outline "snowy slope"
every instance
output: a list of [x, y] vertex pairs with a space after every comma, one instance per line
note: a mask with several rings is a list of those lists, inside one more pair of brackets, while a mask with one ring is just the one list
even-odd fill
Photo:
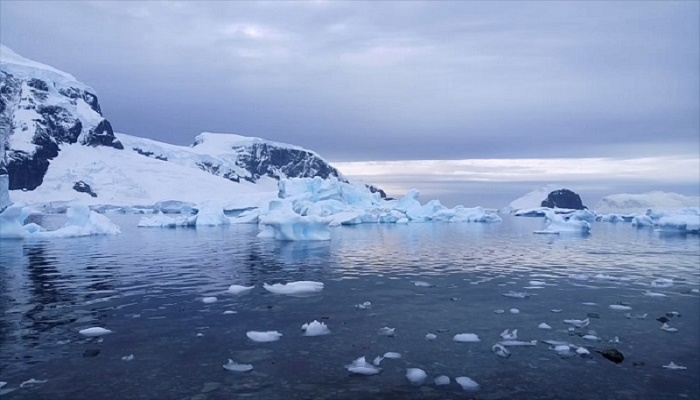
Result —
[[541, 207], [542, 201], [546, 199], [549, 193], [557, 189], [561, 189], [561, 185], [550, 184], [534, 190], [514, 200], [501, 210], [502, 212], [509, 213], [520, 210], [537, 208]]
[[600, 200], [594, 209], [598, 213], [613, 213], [622, 214], [643, 213], [649, 209], [673, 211], [688, 207], [700, 207], [700, 197], [692, 197], [670, 192], [653, 191], [651, 192], [636, 194], [616, 194], [607, 196]]

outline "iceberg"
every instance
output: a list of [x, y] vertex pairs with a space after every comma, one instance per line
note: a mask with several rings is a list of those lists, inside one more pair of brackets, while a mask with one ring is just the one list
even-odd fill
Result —
[[605, 197], [598, 202], [594, 210], [598, 213], [611, 213], [626, 214], [643, 213], [649, 209], [660, 209], [672, 211], [677, 211], [687, 207], [698, 207], [700, 204], [700, 197], [686, 196], [677, 193], [656, 191], [637, 194], [626, 194], [628, 193], [610, 195]]
[[322, 282], [310, 281], [296, 281], [283, 284], [278, 283], [272, 285], [264, 284], [263, 287], [268, 291], [275, 294], [292, 295], [315, 293], [320, 292], [324, 288], [324, 284]]
[[95, 235], [108, 235], [120, 233], [120, 228], [105, 216], [92, 211], [86, 205], [74, 205], [67, 209], [66, 214], [68, 219], [63, 227], [52, 231], [46, 231], [43, 227], [32, 223], [23, 225], [26, 218], [37, 211], [25, 206], [21, 203], [12, 205], [0, 214], [0, 239], [46, 238], [54, 238], [77, 237]]
[[180, 215], [167, 215], [175, 213], [164, 212], [162, 208], [157, 208], [155, 215], [142, 217], [138, 223], [138, 227], [154, 227], [165, 228], [188, 227], [193, 227], [216, 226], [227, 225], [231, 223], [230, 219], [224, 214], [223, 207], [211, 205], [200, 205], [194, 215], [190, 215], [189, 210], [181, 210]]
[[700, 233], [700, 215], [684, 214], [673, 214], [675, 215], [664, 216], [659, 219], [657, 224], [658, 228], [657, 230], [661, 232], [693, 233], [696, 234]]
[[590, 225], [588, 221], [581, 219], [579, 215], [576, 214], [572, 215], [567, 219], [551, 210], [544, 211], [546, 215], [545, 222], [547, 223], [547, 227], [543, 230], [534, 231], [534, 233], [541, 234], [579, 233], [585, 234], [590, 231]]
[[278, 200], [270, 201], [270, 212], [261, 218], [259, 223], [263, 229], [257, 236], [261, 238], [272, 238], [283, 241], [312, 240], [324, 241], [332, 239], [329, 227], [330, 220], [328, 218], [311, 215], [300, 215], [293, 210], [292, 204]]

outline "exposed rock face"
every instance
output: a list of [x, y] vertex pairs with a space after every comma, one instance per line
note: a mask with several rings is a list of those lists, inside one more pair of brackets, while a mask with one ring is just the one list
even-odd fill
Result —
[[86, 193], [90, 195], [92, 197], [97, 197], [97, 194], [93, 192], [93, 191], [89, 184], [86, 183], [82, 181], [78, 181], [73, 185], [73, 189], [77, 191], [77, 192]]
[[318, 176], [324, 179], [340, 176], [339, 172], [324, 160], [309, 151], [298, 149], [278, 147], [267, 143], [256, 143], [246, 146], [241, 146], [244, 151], [239, 153], [237, 164], [251, 173], [250, 177], [254, 183], [262, 176], [267, 176], [278, 179], [282, 177], [313, 177]]
[[550, 192], [546, 199], [541, 202], [541, 207], [574, 209], [579, 210], [588, 209], [582, 203], [582, 201], [579, 195], [572, 191], [567, 189], [561, 189]]
[[0, 139], [4, 139], [4, 158], [9, 178], [9, 189], [33, 190], [41, 185], [51, 160], [57, 156], [62, 146], [77, 143], [88, 146], [107, 146], [122, 150], [122, 145], [115, 137], [110, 123], [103, 118], [97, 97], [89, 87], [77, 81], [72, 76], [44, 65], [23, 58], [2, 45], [0, 64]]

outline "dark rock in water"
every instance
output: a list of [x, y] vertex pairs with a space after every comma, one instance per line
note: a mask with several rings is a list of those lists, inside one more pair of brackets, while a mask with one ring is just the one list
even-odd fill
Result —
[[93, 191], [90, 186], [86, 183], [82, 181], [79, 181], [74, 183], [73, 189], [79, 192], [86, 193], [93, 197], [97, 197], [97, 194], [93, 192]]
[[572, 191], [567, 189], [562, 189], [550, 192], [546, 199], [541, 202], [541, 207], [574, 209], [579, 210], [588, 209], [582, 203], [582, 201], [579, 195]]
[[669, 318], [665, 316], [662, 316], [656, 319], [656, 320], [662, 323], [666, 323], [670, 321], [670, 319]]
[[90, 358], [95, 357], [101, 353], [100, 349], [88, 349], [86, 350], [85, 350], [82, 356], [84, 357], [82, 358]]
[[594, 318], [599, 319], [600, 317], [599, 313], [591, 312], [586, 314], [590, 318]]
[[617, 364], [621, 363], [624, 359], [624, 357], [622, 353], [615, 349], [607, 349], [605, 350], [597, 350], [598, 354], [599, 353], [605, 358]]

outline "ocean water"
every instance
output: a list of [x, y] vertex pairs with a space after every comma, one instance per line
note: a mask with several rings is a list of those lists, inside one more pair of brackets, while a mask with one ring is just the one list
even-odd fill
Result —
[[[590, 235], [535, 236], [532, 231], [541, 228], [541, 218], [506, 218], [499, 224], [442, 224], [368, 225], [334, 228], [331, 242], [281, 242], [256, 238], [257, 226], [245, 225], [199, 229], [137, 229], [138, 216], [110, 216], [122, 229], [122, 235], [39, 241], [0, 241], [0, 380], [9, 383], [0, 389], [0, 397], [10, 399], [442, 399], [700, 399], [700, 242], [698, 236], [666, 235], [625, 224], [594, 223]], [[270, 294], [262, 288], [263, 283], [282, 283], [301, 280], [324, 282], [321, 293], [300, 297]], [[402, 359], [384, 359], [378, 376], [355, 376], [344, 367], [363, 355], [369, 361], [389, 351], [401, 353]], [[511, 357], [501, 359], [490, 350], [505, 329], [518, 329], [518, 340], [538, 340], [535, 346], [509, 347]], [[559, 356], [544, 340], [563, 341], [590, 349], [591, 357]], [[300, 325], [315, 320], [328, 324], [331, 335], [305, 338]], [[245, 336], [248, 330], [282, 332], [280, 341], [256, 344]], [[422, 368], [429, 377], [423, 385], [412, 385], [406, 378], [406, 368]], [[82, 337], [77, 331], [96, 325], [114, 331], [100, 339]], [[477, 391], [465, 392], [453, 379], [465, 375], [481, 384]], [[231, 372], [221, 367], [229, 360], [254, 365], [251, 372]], [[256, 285], [252, 291], [237, 296], [226, 292], [230, 284]], [[681, 315], [668, 317], [675, 333], [663, 331], [657, 319], [674, 310]], [[453, 335], [473, 332], [482, 340], [475, 343], [456, 343]], [[597, 352], [616, 348], [625, 358], [614, 364]], [[588, 319], [591, 325], [570, 332], [564, 319]], [[443, 374], [452, 378], [451, 385], [436, 387], [432, 378]], [[670, 287], [651, 286], [659, 278], [672, 279]], [[393, 338], [378, 334], [382, 327], [396, 328]], [[62, 216], [49, 216], [41, 223], [59, 225]], [[502, 296], [511, 291], [531, 294], [523, 299]], [[688, 369], [672, 370], [661, 367], [672, 361]], [[30, 378], [47, 382], [18, 388]], [[609, 305], [628, 305], [632, 310], [612, 310]], [[207, 305], [202, 298], [215, 295], [219, 301]], [[367, 301], [373, 305], [364, 311], [354, 305]], [[424, 338], [428, 332], [438, 336], [431, 342]], [[647, 290], [667, 297], [647, 297]], [[543, 321], [553, 329], [537, 329]], [[583, 339], [589, 333], [599, 340]]]

